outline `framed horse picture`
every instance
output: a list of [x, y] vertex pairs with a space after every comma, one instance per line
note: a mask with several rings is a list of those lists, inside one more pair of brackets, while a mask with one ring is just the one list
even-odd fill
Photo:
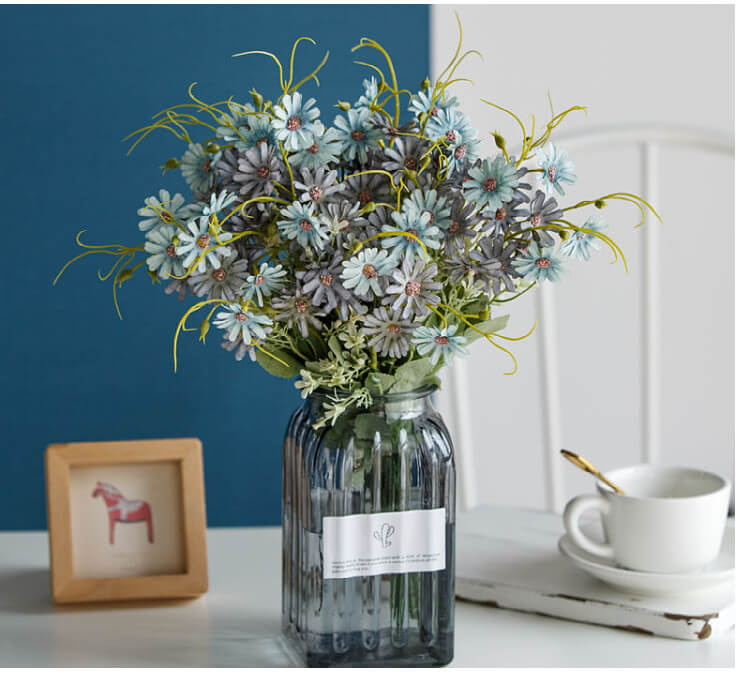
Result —
[[201, 442], [196, 439], [163, 439], [157, 440], [55, 444], [47, 447], [45, 457], [52, 596], [57, 603], [194, 597], [204, 593], [208, 586], [205, 529], [206, 525]]

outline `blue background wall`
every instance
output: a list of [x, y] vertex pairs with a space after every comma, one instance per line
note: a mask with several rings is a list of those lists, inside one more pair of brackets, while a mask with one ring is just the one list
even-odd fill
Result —
[[0, 7], [0, 76], [2, 143], [2, 343], [0, 437], [0, 529], [39, 529], [45, 527], [43, 451], [52, 442], [195, 436], [203, 440], [209, 526], [279, 523], [281, 441], [286, 422], [299, 398], [291, 383], [272, 378], [250, 362], [239, 363], [219, 346], [220, 335], [212, 331], [205, 346], [186, 336], [181, 339], [179, 373], [172, 372], [171, 343], [175, 326], [186, 307], [140, 272], [119, 291], [124, 322], [113, 311], [111, 283], [99, 283], [95, 270], [106, 265], [92, 258], [75, 264], [53, 290], [52, 281], [60, 265], [75, 254], [74, 234], [85, 227], [90, 243], [139, 243], [136, 209], [159, 188], [186, 192], [178, 170], [163, 177], [159, 166], [169, 157], [180, 157], [184, 145], [165, 132], [153, 135], [126, 158], [121, 138], [166, 106], [185, 102], [187, 85], [197, 80], [196, 93], [205, 100], [241, 99], [253, 85], [271, 100], [277, 96], [278, 74], [272, 61], [258, 56], [231, 59], [232, 53], [258, 48], [278, 53], [284, 62], [296, 37], [309, 34], [319, 44], [298, 50], [297, 70], [315, 66], [327, 49], [332, 54], [321, 76], [321, 87], [304, 88], [304, 94], [318, 98], [325, 121], [331, 122], [337, 100], [355, 100], [368, 70], [353, 64], [350, 49], [364, 34], [381, 42], [393, 56], [401, 84], [414, 90], [428, 72], [429, 6], [194, 6]]

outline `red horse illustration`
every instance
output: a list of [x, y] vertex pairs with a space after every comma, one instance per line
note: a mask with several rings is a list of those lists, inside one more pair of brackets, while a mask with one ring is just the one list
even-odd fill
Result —
[[118, 489], [110, 484], [98, 481], [92, 495], [95, 498], [101, 495], [107, 507], [109, 519], [109, 538], [110, 544], [114, 545], [114, 528], [116, 522], [130, 523], [146, 521], [147, 526], [149, 543], [154, 543], [151, 509], [149, 503], [141, 500], [127, 500]]

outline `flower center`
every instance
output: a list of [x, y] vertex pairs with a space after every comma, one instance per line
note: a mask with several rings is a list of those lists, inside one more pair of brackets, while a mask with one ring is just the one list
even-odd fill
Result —
[[530, 221], [532, 226], [534, 227], [538, 227], [541, 223], [541, 216], [538, 214], [531, 216]]
[[416, 170], [417, 162], [415, 158], [411, 156], [407, 156], [404, 160], [404, 168], [410, 170]]
[[317, 142], [315, 142], [308, 149], [307, 148], [308, 152], [315, 154], [319, 151], [319, 146]]
[[299, 117], [295, 116], [290, 116], [287, 121], [286, 128], [291, 131], [295, 131], [301, 128], [301, 121]]
[[448, 229], [449, 234], [454, 234], [460, 230], [460, 224], [457, 220], [453, 220], [450, 225]]
[[265, 178], [269, 176], [271, 170], [267, 167], [262, 165], [262, 166], [258, 167], [256, 172], [257, 176], [261, 178]]
[[436, 336], [434, 340], [437, 345], [440, 346], [444, 346], [448, 344], [450, 340], [448, 336], [439, 335], [441, 336]]
[[556, 178], [557, 173], [557, 169], [554, 165], [550, 165], [548, 168], [547, 172], [548, 176], [550, 182], [554, 182]]
[[399, 333], [401, 328], [397, 325], [395, 323], [391, 323], [386, 328], [390, 334], [395, 335]]
[[330, 286], [331, 282], [332, 282], [333, 276], [330, 274], [323, 274], [319, 279], [320, 283], [324, 285], [325, 286]]
[[421, 283], [416, 281], [407, 281], [405, 288], [405, 293], [409, 296], [415, 296], [420, 295], [421, 291]]
[[466, 154], [466, 149], [467, 151], [466, 145], [462, 144], [457, 146], [454, 152], [454, 159], [460, 160], [464, 158]]
[[168, 244], [165, 250], [166, 254], [171, 257], [176, 257], [176, 251], [175, 246], [171, 243], [169, 244]]
[[256, 141], [256, 144], [259, 148], [260, 144], [264, 143], [268, 144], [269, 140], [268, 137], [262, 137]]
[[362, 274], [368, 279], [372, 279], [377, 277], [377, 272], [374, 266], [368, 263], [363, 266], [362, 270]]
[[295, 308], [297, 312], [301, 314], [305, 313], [308, 308], [307, 302], [303, 299], [297, 299], [295, 302]]
[[485, 191], [492, 192], [496, 190], [497, 186], [497, 180], [492, 177], [488, 177], [484, 182], [482, 186]]
[[207, 234], [202, 234], [197, 238], [196, 243], [197, 246], [202, 249], [206, 248], [209, 244], [210, 240], [210, 236]]
[[418, 236], [418, 234], [416, 230], [412, 228], [409, 228], [404, 231], [411, 236], [409, 236], [405, 237], [408, 242], [414, 242], [416, 237]]
[[313, 186], [309, 191], [310, 198], [314, 201], [318, 201], [323, 194], [323, 190], [317, 186]]
[[357, 142], [364, 140], [365, 136], [365, 132], [361, 130], [353, 130], [351, 133], [351, 139]]
[[312, 230], [312, 224], [309, 220], [305, 219], [304, 219], [299, 222], [300, 227], [303, 231], [308, 232]]
[[430, 116], [432, 117], [436, 117], [438, 114], [438, 108], [434, 106], [430, 112]]
[[172, 216], [169, 212], [165, 211], [161, 211], [163, 212], [160, 212], [160, 216], [163, 222], [167, 224], [169, 224], [173, 222], [173, 220]]
[[235, 314], [235, 319], [240, 322], [244, 322], [248, 320], [248, 315], [243, 312], [239, 312]]
[[203, 172], [207, 173], [210, 171], [211, 167], [211, 162], [209, 158], [206, 158], [202, 165], [202, 168]]
[[219, 268], [213, 271], [212, 276], [215, 281], [221, 282], [226, 279], [226, 274], [225, 269]]
[[266, 278], [262, 275], [257, 275], [255, 282], [256, 285], [262, 285]]
[[496, 212], [495, 216], [495, 220], [498, 221], [502, 221], [506, 219], [507, 215], [507, 210], [504, 208], [499, 208]]
[[358, 199], [361, 204], [365, 205], [370, 202], [372, 197], [370, 189], [364, 189], [358, 193]]
[[451, 129], [446, 132], [445, 137], [445, 138], [448, 142], [452, 143], [456, 141], [456, 134], [455, 130]]
[[539, 258], [535, 260], [535, 265], [539, 268], [545, 269], [550, 267], [551, 263], [550, 259], [543, 257]]

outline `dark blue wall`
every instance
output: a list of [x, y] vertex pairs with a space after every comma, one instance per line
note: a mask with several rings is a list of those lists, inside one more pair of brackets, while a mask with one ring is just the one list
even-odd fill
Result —
[[73, 266], [54, 289], [51, 281], [62, 263], [75, 254], [74, 233], [85, 227], [90, 243], [139, 243], [136, 211], [145, 197], [163, 188], [186, 192], [178, 171], [163, 177], [159, 167], [168, 157], [181, 155], [184, 145], [166, 133], [155, 134], [127, 158], [121, 138], [165, 106], [185, 102], [187, 85], [197, 80], [196, 94], [214, 102], [232, 94], [241, 102], [251, 86], [275, 100], [279, 77], [273, 62], [262, 57], [230, 58], [237, 51], [262, 49], [278, 53], [285, 62], [295, 37], [309, 34], [319, 47], [300, 46], [296, 69], [315, 66], [327, 49], [332, 54], [321, 76], [321, 87], [304, 88], [303, 94], [316, 97], [329, 123], [337, 100], [355, 100], [368, 70], [353, 64], [350, 49], [364, 34], [381, 42], [393, 55], [401, 85], [415, 89], [428, 72], [429, 6], [192, 6], [6, 6], [0, 7], [0, 75], [2, 147], [2, 341], [0, 437], [0, 530], [45, 528], [43, 448], [51, 442], [194, 436], [203, 440], [209, 526], [278, 524], [279, 520], [281, 441], [286, 422], [299, 398], [291, 383], [273, 378], [248, 362], [239, 363], [219, 346], [220, 336], [212, 331], [205, 346], [186, 336], [181, 340], [179, 373], [172, 372], [171, 344], [175, 326], [185, 307], [142, 274], [124, 285], [119, 295], [125, 321], [118, 321], [113, 307], [111, 283], [99, 283], [95, 271], [104, 264], [88, 259]]

